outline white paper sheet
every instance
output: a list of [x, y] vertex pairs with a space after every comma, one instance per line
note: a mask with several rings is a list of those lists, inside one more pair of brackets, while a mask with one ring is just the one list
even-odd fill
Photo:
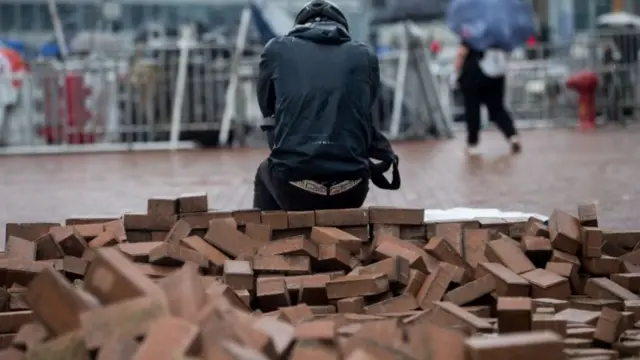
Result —
[[525, 220], [531, 217], [535, 217], [545, 222], [549, 217], [535, 213], [527, 213], [515, 211], [502, 211], [498, 209], [484, 208], [452, 208], [450, 209], [425, 209], [425, 221], [433, 222], [436, 221], [458, 221], [471, 220], [479, 218], [502, 218], [506, 220]]

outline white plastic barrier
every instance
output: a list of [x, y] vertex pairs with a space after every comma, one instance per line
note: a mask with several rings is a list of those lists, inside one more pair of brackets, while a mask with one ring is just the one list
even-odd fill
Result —
[[450, 209], [425, 209], [425, 221], [431, 222], [440, 221], [466, 221], [483, 218], [501, 218], [508, 221], [525, 220], [531, 217], [534, 217], [544, 221], [548, 220], [548, 217], [537, 213], [527, 213], [515, 211], [502, 211], [498, 209], [484, 208], [454, 208]]

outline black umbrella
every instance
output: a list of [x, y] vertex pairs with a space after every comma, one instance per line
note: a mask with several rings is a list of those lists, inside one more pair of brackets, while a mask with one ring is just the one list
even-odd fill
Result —
[[375, 15], [372, 24], [387, 24], [409, 20], [418, 22], [442, 19], [445, 15], [448, 4], [450, 0], [400, 0], [394, 2], [389, 6]]

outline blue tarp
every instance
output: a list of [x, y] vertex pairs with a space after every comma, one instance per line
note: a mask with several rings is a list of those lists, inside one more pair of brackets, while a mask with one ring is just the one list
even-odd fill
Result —
[[260, 37], [262, 43], [265, 44], [273, 37], [277, 36], [266, 21], [263, 16], [258, 6], [252, 2], [250, 5], [252, 16], [253, 23]]
[[509, 51], [524, 44], [530, 37], [536, 35], [535, 18], [535, 13], [532, 6], [528, 1], [520, 0], [452, 0], [447, 12], [447, 23], [451, 30], [461, 36], [469, 45], [478, 50], [484, 50], [488, 48], [500, 48]]
[[1, 43], [6, 47], [14, 50], [18, 52], [23, 55], [25, 54], [26, 49], [26, 45], [22, 42], [21, 41], [2, 38], [0, 38], [0, 43]]
[[265, 44], [273, 37], [287, 34], [290, 31], [294, 24], [294, 17], [282, 8], [263, 0], [254, 0], [250, 2], [250, 7], [252, 16], [253, 24], [258, 33], [263, 44]]
[[55, 41], [51, 41], [44, 44], [40, 47], [39, 52], [40, 55], [46, 57], [57, 57], [61, 55], [60, 49], [58, 45]]

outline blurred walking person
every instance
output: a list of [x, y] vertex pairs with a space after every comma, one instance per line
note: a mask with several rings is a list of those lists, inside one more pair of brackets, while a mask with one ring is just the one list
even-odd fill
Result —
[[455, 66], [456, 81], [464, 98], [464, 106], [467, 129], [467, 138], [468, 154], [473, 155], [480, 153], [478, 148], [481, 123], [480, 109], [483, 104], [487, 107], [490, 118], [509, 141], [512, 153], [520, 153], [521, 144], [511, 116], [506, 109], [504, 102], [508, 56], [512, 50], [523, 45], [535, 34], [535, 14], [530, 2], [519, 0], [452, 0], [447, 11], [447, 25], [462, 38], [462, 42], [457, 55]]
[[[262, 115], [270, 122], [261, 128], [266, 132], [271, 152], [268, 158], [259, 165], [254, 182], [254, 208], [262, 210], [302, 210], [356, 208], [363, 205], [369, 190], [369, 179], [380, 188], [392, 190], [400, 188], [398, 158], [394, 153], [389, 142], [372, 122], [372, 111], [381, 89], [378, 59], [368, 45], [351, 40], [347, 20], [341, 11], [330, 1], [314, 0], [305, 5], [296, 17], [294, 27], [287, 35], [272, 39], [265, 47], [260, 61], [257, 94]], [[393, 179], [390, 183], [383, 174], [393, 167]]]
[[464, 108], [467, 131], [467, 150], [470, 155], [478, 155], [481, 126], [481, 106], [486, 105], [491, 120], [508, 140], [512, 153], [519, 153], [521, 149], [521, 144], [512, 118], [506, 108], [504, 99], [505, 95], [507, 64], [508, 53], [500, 49], [487, 49], [483, 51], [475, 50], [468, 44], [463, 43], [459, 48], [455, 64], [455, 69], [458, 76], [457, 81], [464, 99]]

